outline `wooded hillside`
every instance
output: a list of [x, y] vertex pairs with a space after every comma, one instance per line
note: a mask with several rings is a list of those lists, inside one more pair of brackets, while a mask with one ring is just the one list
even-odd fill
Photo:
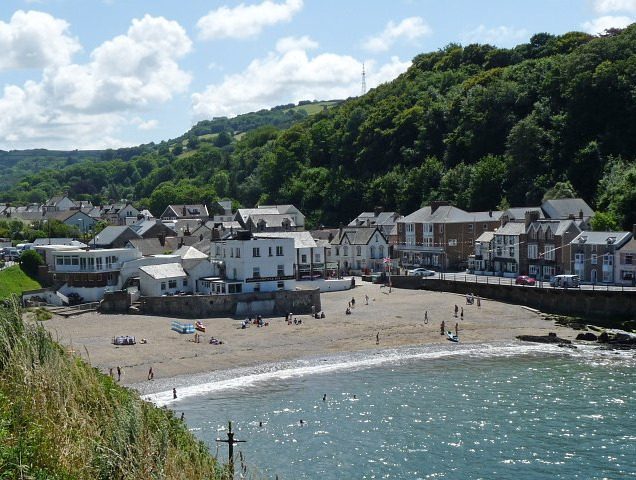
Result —
[[538, 205], [544, 196], [578, 195], [604, 214], [606, 226], [629, 228], [636, 222], [636, 164], [636, 24], [621, 30], [612, 30], [597, 38], [577, 31], [558, 36], [539, 34], [513, 49], [501, 49], [486, 45], [450, 45], [439, 51], [418, 55], [409, 70], [393, 81], [283, 129], [270, 125], [259, 126], [238, 137], [232, 128], [201, 134], [195, 130], [180, 144], [163, 144], [130, 160], [114, 157], [111, 161], [76, 166], [30, 176], [5, 195], [5, 200], [16, 201], [35, 189], [50, 194], [60, 191], [105, 201], [125, 197], [139, 200], [158, 215], [168, 203], [199, 203], [227, 197], [249, 207], [258, 203], [293, 203], [306, 214], [310, 225], [336, 225], [378, 205], [407, 214], [434, 199], [444, 199], [463, 209], [485, 210], [503, 206]]

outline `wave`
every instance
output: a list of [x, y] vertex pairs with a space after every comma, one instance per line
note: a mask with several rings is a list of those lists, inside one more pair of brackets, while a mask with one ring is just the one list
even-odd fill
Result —
[[[493, 359], [505, 357], [515, 357], [545, 355], [563, 355], [579, 357], [587, 363], [600, 365], [612, 361], [628, 359], [634, 360], [633, 354], [601, 351], [595, 346], [577, 346], [577, 349], [561, 348], [556, 345], [525, 343], [483, 343], [481, 344], [454, 344], [450, 349], [448, 345], [433, 345], [360, 352], [307, 358], [193, 375], [186, 375], [170, 379], [171, 386], [158, 384], [160, 391], [143, 395], [142, 398], [159, 406], [168, 406], [186, 398], [201, 396], [215, 392], [259, 388], [276, 381], [307, 376], [380, 367], [386, 365], [403, 365], [407, 363], [424, 359], [432, 360], [450, 358], [456, 358], [468, 361], [479, 359]], [[173, 398], [172, 384], [178, 386], [178, 399]]]

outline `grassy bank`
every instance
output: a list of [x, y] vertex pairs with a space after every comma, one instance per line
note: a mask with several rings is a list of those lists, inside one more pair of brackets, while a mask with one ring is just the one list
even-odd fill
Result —
[[41, 288], [41, 285], [23, 272], [19, 265], [15, 265], [0, 271], [0, 298], [10, 297], [13, 293], [19, 295], [24, 291], [29, 290], [35, 290]]
[[19, 303], [13, 297], [0, 303], [0, 478], [61, 479], [216, 479], [229, 478], [204, 445], [192, 436], [183, 422], [176, 418], [171, 411], [157, 408], [141, 400], [136, 392], [119, 386], [108, 376], [101, 373], [64, 351], [41, 326], [24, 323]]

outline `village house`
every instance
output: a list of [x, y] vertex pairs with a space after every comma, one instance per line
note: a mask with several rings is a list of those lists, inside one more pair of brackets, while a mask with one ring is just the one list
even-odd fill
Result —
[[252, 232], [275, 231], [297, 231], [304, 230], [305, 217], [297, 208], [292, 205], [264, 205], [254, 208], [248, 208], [238, 209], [234, 221], [238, 221], [242, 229], [248, 230]]
[[89, 240], [89, 244], [95, 248], [121, 248], [125, 247], [129, 240], [136, 238], [142, 238], [133, 229], [128, 226], [108, 226], [91, 239]]
[[631, 239], [619, 248], [617, 250], [617, 256], [615, 264], [615, 273], [614, 275], [615, 283], [628, 286], [636, 286], [636, 225], [634, 225]]
[[339, 271], [345, 274], [365, 274], [384, 271], [383, 259], [389, 255], [389, 245], [387, 239], [378, 227], [340, 227], [331, 241], [331, 247], [328, 253], [327, 262], [338, 263]]
[[622, 247], [632, 239], [632, 233], [624, 231], [616, 232], [590, 231], [582, 231], [572, 242], [570, 260], [573, 264], [572, 272], [579, 276], [580, 281], [593, 284], [600, 283], [611, 284], [619, 280], [616, 276], [615, 266], [617, 262], [618, 253]]
[[210, 218], [207, 207], [202, 204], [196, 204], [188, 205], [184, 204], [182, 205], [169, 205], [160, 216], [161, 219], [165, 221], [172, 221], [188, 219], [199, 219], [203, 223], [207, 222]]
[[219, 268], [218, 278], [213, 276], [201, 280], [201, 291], [205, 293], [215, 293], [220, 294], [266, 292], [281, 290], [293, 290], [296, 285], [295, 267], [294, 262], [296, 252], [293, 238], [284, 238], [254, 237], [250, 231], [241, 230], [234, 233], [226, 239], [212, 242], [210, 247], [212, 260]]
[[363, 212], [347, 225], [351, 227], [367, 226], [365, 227], [377, 226], [391, 245], [397, 242], [397, 220], [398, 220], [404, 217], [397, 212], [385, 212], [382, 207], [375, 207], [373, 212]]
[[141, 212], [130, 202], [122, 202], [109, 205], [103, 207], [101, 213], [101, 217], [105, 220], [114, 225], [130, 225], [136, 222]]

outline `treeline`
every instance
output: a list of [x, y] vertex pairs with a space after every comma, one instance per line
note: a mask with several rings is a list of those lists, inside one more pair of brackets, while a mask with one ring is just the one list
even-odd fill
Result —
[[[476, 210], [539, 204], [544, 197], [579, 195], [601, 212], [599, 228], [630, 228], [636, 221], [636, 169], [634, 158], [636, 143], [636, 24], [621, 30], [608, 31], [598, 37], [575, 31], [563, 35], [537, 34], [527, 43], [508, 50], [486, 45], [450, 45], [438, 51], [416, 56], [409, 70], [393, 81], [284, 129], [266, 124], [220, 144], [200, 136], [192, 140], [182, 154], [164, 146], [126, 161], [119, 159], [96, 165], [69, 166], [62, 171], [30, 176], [8, 196], [52, 185], [73, 194], [137, 198], [157, 215], [167, 203], [205, 202], [228, 197], [248, 207], [258, 203], [293, 203], [307, 214], [309, 225], [336, 225], [378, 205], [407, 214], [435, 199], [446, 199], [462, 209]], [[196, 133], [211, 132], [211, 126], [204, 123]]]

